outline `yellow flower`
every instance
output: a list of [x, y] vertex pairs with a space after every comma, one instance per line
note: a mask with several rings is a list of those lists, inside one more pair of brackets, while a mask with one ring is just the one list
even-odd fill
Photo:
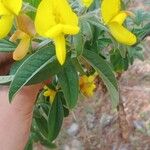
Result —
[[46, 97], [49, 97], [49, 100], [51, 104], [52, 104], [54, 100], [56, 95], [56, 91], [53, 90], [46, 86], [43, 88], [46, 90], [43, 95]]
[[28, 53], [32, 37], [36, 34], [34, 24], [31, 18], [24, 14], [19, 14], [21, 15], [17, 16], [16, 23], [17, 21], [17, 31], [11, 36], [10, 41], [15, 42], [16, 42], [16, 40], [20, 39], [20, 43], [19, 44], [13, 53], [13, 59], [15, 60], [19, 60], [23, 59], [26, 55]]
[[92, 5], [93, 0], [82, 0], [83, 3], [87, 8], [90, 7], [91, 3]]
[[101, 12], [104, 23], [109, 27], [111, 33], [115, 39], [121, 43], [128, 45], [132, 45], [136, 43], [137, 39], [135, 35], [129, 31], [122, 25], [125, 20], [131, 13], [127, 11], [121, 11], [121, 4], [120, 0], [103, 0], [101, 6]]
[[0, 20], [0, 38], [4, 38], [10, 31], [12, 27], [14, 19], [15, 16], [18, 15], [21, 9], [22, 5], [22, 0], [0, 0], [0, 17], [1, 15]]
[[95, 82], [94, 84], [95, 76], [96, 75], [89, 76], [83, 75], [85, 76], [81, 76], [80, 79], [80, 89], [83, 94], [88, 97], [93, 96], [94, 92], [94, 90], [96, 87]]
[[42, 36], [44, 37], [53, 39], [55, 44], [56, 54], [57, 58], [61, 65], [63, 65], [65, 61], [66, 57], [66, 52], [65, 35], [68, 34], [73, 35], [78, 33], [79, 31], [78, 22], [78, 18], [69, 5], [68, 1], [66, 0], [42, 0], [37, 10], [37, 12], [35, 20], [36, 31]]

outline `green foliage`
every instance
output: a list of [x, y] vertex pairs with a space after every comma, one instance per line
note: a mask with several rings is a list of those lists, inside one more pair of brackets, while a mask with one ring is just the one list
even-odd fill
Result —
[[76, 70], [70, 59], [68, 59], [66, 63], [58, 74], [57, 76], [61, 86], [63, 92], [65, 97], [66, 101], [68, 107], [71, 108], [75, 107], [77, 103], [79, 90], [79, 86], [78, 75]]
[[10, 41], [6, 39], [2, 39], [1, 41], [0, 39], [0, 52], [11, 52], [15, 50], [16, 46], [16, 44], [15, 44]]
[[61, 98], [61, 94], [59, 93], [58, 92], [55, 98], [53, 103], [52, 104], [50, 111], [48, 115], [48, 137], [49, 141], [51, 141], [55, 140], [58, 135], [62, 125], [64, 114], [62, 102]]
[[128, 58], [127, 57], [123, 58], [121, 55], [119, 50], [117, 49], [115, 50], [113, 50], [110, 56], [111, 63], [113, 67], [113, 68], [115, 71], [116, 72], [121, 73], [126, 70], [127, 70], [127, 69], [129, 65]]
[[[48, 66], [46, 65], [52, 64], [52, 66], [55, 60], [54, 51], [53, 47], [47, 47], [39, 50], [35, 53], [26, 59], [26, 61], [24, 61], [15, 74], [15, 76], [12, 81], [10, 86], [9, 95], [9, 100], [12, 101], [12, 99], [17, 92], [24, 86], [28, 83], [31, 82], [37, 83], [39, 82], [48, 79], [51, 75], [53, 70], [55, 73], [55, 69], [53, 68], [51, 72], [47, 71], [48, 70], [44, 68]], [[42, 76], [39, 75], [40, 71], [42, 70], [45, 69], [43, 72], [48, 74], [42, 74]], [[33, 81], [33, 80], [38, 73], [38, 80]]]
[[111, 68], [107, 62], [102, 58], [95, 53], [91, 51], [87, 50], [85, 50], [83, 55], [86, 60], [95, 68], [104, 82], [110, 94], [112, 102], [113, 107], [116, 107], [118, 105], [119, 99], [118, 88], [116, 79], [113, 73]]

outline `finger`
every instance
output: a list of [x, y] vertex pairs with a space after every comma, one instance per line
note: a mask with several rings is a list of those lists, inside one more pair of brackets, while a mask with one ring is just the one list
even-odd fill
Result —
[[13, 60], [12, 57], [12, 53], [4, 53], [0, 52], [0, 65], [11, 61]]
[[0, 126], [0, 149], [10, 150], [23, 150], [25, 145], [27, 142], [29, 136], [33, 112], [32, 114], [33, 107], [36, 97], [37, 94], [41, 87], [41, 85], [39, 84], [37, 85], [30, 86], [28, 87], [24, 87], [14, 98], [13, 102], [10, 104], [8, 100], [8, 87], [2, 87], [0, 91]]
[[14, 111], [19, 112], [23, 114], [25, 114], [29, 112], [33, 113], [32, 112], [32, 110], [38, 93], [42, 87], [41, 83], [36, 85], [28, 86], [25, 87], [17, 93], [15, 97], [14, 97], [12, 102], [10, 103], [9, 104], [8, 95], [8, 89], [9, 91], [8, 87], [2, 87], [0, 93], [0, 97], [2, 97], [5, 99], [1, 100], [0, 104], [1, 106], [6, 108], [6, 107], [13, 110]]
[[0, 52], [0, 75], [5, 75], [9, 73], [10, 67], [13, 62], [12, 55], [11, 53], [4, 53]]

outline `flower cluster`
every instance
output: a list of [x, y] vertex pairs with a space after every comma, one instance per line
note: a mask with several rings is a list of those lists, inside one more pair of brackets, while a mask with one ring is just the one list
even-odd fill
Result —
[[44, 87], [45, 92], [43, 94], [45, 97], [49, 97], [49, 102], [52, 104], [55, 98], [56, 92], [55, 90], [49, 88], [48, 86], [44, 86]]
[[95, 79], [95, 75], [88, 76], [84, 75], [85, 76], [81, 76], [80, 79], [80, 86], [81, 94], [82, 92], [84, 96], [85, 95], [87, 97], [93, 96], [95, 88], [96, 88], [96, 86], [94, 82]]
[[[16, 32], [11, 36], [10, 40], [14, 42], [19, 39], [21, 40], [13, 55], [14, 60], [19, 60], [23, 58], [28, 53], [32, 37], [34, 37], [37, 33], [41, 36], [46, 38], [50, 38], [54, 42], [56, 51], [56, 55], [59, 62], [62, 66], [65, 62], [67, 52], [65, 39], [66, 35], [73, 35], [78, 34], [80, 29], [78, 23], [79, 25], [79, 19], [76, 13], [72, 9], [68, 1], [66, 0], [42, 0], [38, 6], [34, 24], [29, 17], [21, 12], [22, 5], [23, 1], [21, 0], [0, 0], [0, 16], [1, 14], [0, 23], [0, 38], [5, 38], [10, 31], [13, 25], [14, 19], [15, 17], [17, 27], [16, 28]], [[102, 18], [104, 22], [108, 27], [113, 37], [119, 42], [128, 45], [132, 45], [136, 43], [136, 36], [126, 29], [123, 25], [125, 20], [131, 13], [127, 11], [121, 11], [121, 4], [120, 0], [103, 0], [101, 6], [101, 12]], [[93, 0], [82, 0], [83, 4], [88, 8], [92, 4]], [[34, 26], [35, 23], [35, 28]]]
[[[119, 0], [103, 0], [102, 2], [101, 9], [102, 17], [104, 22], [108, 27], [109, 28], [111, 33], [116, 40], [121, 43], [128, 45], [132, 45], [136, 43], [136, 36], [129, 31], [125, 28], [124, 28], [122, 24], [123, 24], [125, 20], [131, 13], [127, 11], [121, 11], [121, 1]], [[108, 3], [109, 1], [109, 5]]]

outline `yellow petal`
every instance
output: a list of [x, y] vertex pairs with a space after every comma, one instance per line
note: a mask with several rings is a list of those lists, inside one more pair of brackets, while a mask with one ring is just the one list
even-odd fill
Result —
[[8, 9], [4, 6], [2, 2], [0, 2], [0, 15], [10, 15], [10, 13]]
[[80, 29], [78, 26], [68, 25], [63, 25], [63, 26], [62, 30], [64, 34], [67, 34], [74, 35], [78, 33]]
[[122, 25], [125, 20], [127, 17], [128, 15], [129, 17], [129, 13], [125, 11], [123, 11], [121, 12], [113, 18], [110, 22], [115, 22], [121, 25]]
[[[42, 0], [37, 10], [37, 12], [35, 20], [35, 24], [37, 32], [41, 35], [45, 37], [53, 37], [63, 33], [62, 30], [62, 26], [65, 34], [66, 31], [68, 32], [66, 34], [74, 34], [79, 32], [78, 25], [78, 19], [77, 15], [73, 12], [67, 0]], [[72, 27], [72, 31], [71, 29], [70, 27]], [[69, 29], [70, 33], [68, 31]], [[65, 29], [67, 28], [68, 30]]]
[[55, 37], [54, 41], [55, 43], [56, 55], [58, 60], [61, 65], [63, 65], [65, 61], [66, 57], [66, 49], [65, 38], [63, 34], [60, 35], [56, 37]]
[[13, 24], [13, 22], [14, 16], [12, 15], [5, 15], [7, 16], [2, 16], [0, 19], [0, 39], [6, 37], [4, 36], [8, 36], [7, 35], [10, 31]]
[[69, 4], [68, 0], [53, 0], [53, 5], [54, 3], [53, 8], [53, 12], [56, 12], [56, 20], [60, 22], [58, 23], [69, 25], [78, 26], [78, 18], [76, 14], [72, 11], [72, 9]]
[[101, 8], [101, 12], [104, 23], [107, 24], [110, 20], [111, 22], [111, 18], [112, 20], [114, 16], [115, 17], [120, 11], [121, 5], [120, 0], [102, 0]]
[[91, 3], [92, 5], [93, 0], [82, 0], [83, 3], [87, 8], [90, 7]]
[[131, 45], [135, 44], [137, 40], [136, 36], [121, 25], [115, 22], [113, 22], [109, 24], [110, 31], [114, 38], [119, 42], [123, 44], [130, 45]]
[[12, 42], [16, 42], [19, 38], [20, 39], [24, 38], [25, 34], [25, 33], [20, 30], [16, 30], [12, 35], [9, 40]]
[[63, 27], [62, 24], [58, 24], [52, 27], [45, 33], [46, 37], [53, 38], [54, 38], [60, 35], [60, 33], [61, 35], [63, 31]]
[[55, 25], [56, 25], [54, 14], [52, 4], [52, 0], [42, 0], [37, 10], [35, 21], [35, 27], [38, 34], [40, 34], [40, 35], [45, 37], [46, 36], [45, 34], [48, 30], [49, 32], [49, 29]]
[[21, 40], [18, 46], [15, 50], [13, 54], [13, 59], [17, 61], [23, 59], [25, 57], [29, 50], [30, 42], [30, 36], [26, 34], [25, 34], [23, 38]]
[[50, 97], [50, 103], [52, 104], [55, 98], [56, 94], [55, 90]]
[[48, 90], [46, 91], [42, 94], [46, 97], [50, 96], [51, 94], [52, 93]]
[[22, 5], [22, 0], [2, 0], [2, 2], [9, 11], [16, 15], [18, 15], [21, 9]]
[[46, 37], [53, 38], [57, 37], [58, 36], [63, 33], [64, 34], [68, 34], [73, 35], [78, 33], [79, 31], [79, 27], [78, 26], [66, 25], [60, 24], [58, 24], [52, 27], [45, 33]]
[[88, 76], [84, 75], [80, 77], [80, 86], [84, 85], [83, 84], [87, 82], [87, 77]]
[[90, 83], [94, 82], [95, 78], [95, 76], [89, 76], [88, 79], [89, 84]]

